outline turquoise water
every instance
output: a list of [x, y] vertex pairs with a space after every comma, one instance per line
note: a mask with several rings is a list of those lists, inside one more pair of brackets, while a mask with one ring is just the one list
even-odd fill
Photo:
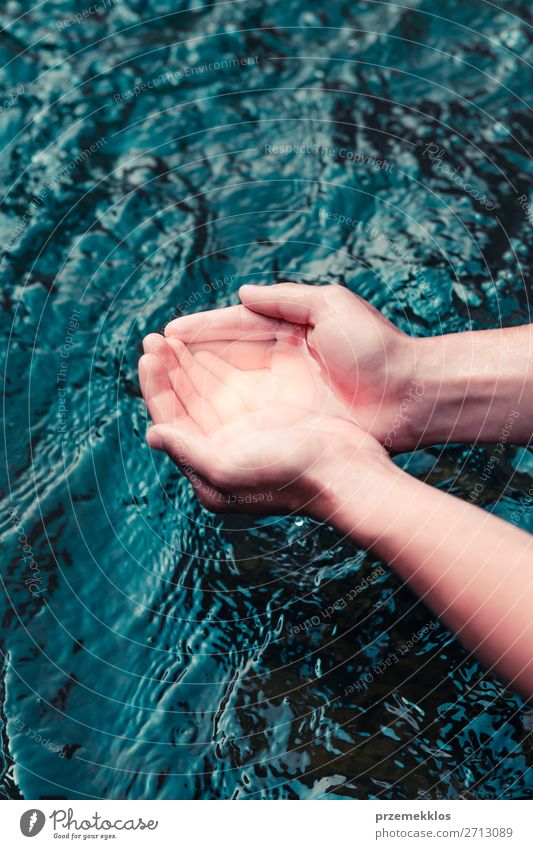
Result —
[[[532, 715], [524, 704], [482, 668], [378, 560], [309, 520], [209, 516], [193, 499], [188, 484], [145, 445], [146, 415], [135, 372], [143, 334], [162, 327], [172, 315], [234, 303], [239, 284], [284, 279], [345, 285], [368, 299], [403, 329], [417, 335], [531, 322], [528, 287], [528, 164], [530, 27], [526, 2], [361, 3], [193, 2], [10, 3], [0, 12], [1, 274], [4, 379], [3, 588], [1, 606], [2, 793], [11, 798], [532, 798]], [[533, 454], [525, 448], [453, 446], [432, 448], [397, 460], [432, 484], [467, 498], [482, 480], [478, 503], [533, 532]]]

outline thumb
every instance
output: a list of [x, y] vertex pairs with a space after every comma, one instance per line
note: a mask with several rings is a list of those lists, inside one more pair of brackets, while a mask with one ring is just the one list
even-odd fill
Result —
[[325, 307], [324, 296], [322, 287], [289, 282], [266, 286], [248, 285], [241, 286], [239, 290], [239, 298], [248, 309], [264, 315], [294, 323], [313, 325]]

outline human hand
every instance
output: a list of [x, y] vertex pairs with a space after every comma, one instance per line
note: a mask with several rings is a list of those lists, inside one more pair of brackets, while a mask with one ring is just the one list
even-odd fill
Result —
[[[314, 286], [291, 283], [282, 283], [269, 286], [244, 286], [239, 290], [243, 305], [187, 316], [171, 322], [164, 331], [168, 339], [177, 336], [189, 344], [210, 344], [223, 358], [229, 353], [228, 342], [267, 339], [280, 326], [303, 342], [320, 368], [323, 379], [343, 405], [348, 419], [388, 445], [390, 433], [394, 433], [394, 450], [405, 450], [414, 446], [416, 441], [409, 426], [410, 416], [405, 414], [410, 400], [418, 400], [418, 390], [413, 391], [414, 357], [413, 339], [399, 330], [368, 303], [340, 286]], [[255, 321], [249, 311], [256, 313]]]
[[343, 287], [283, 283], [270, 286], [242, 286], [239, 292], [244, 306], [260, 315], [297, 323], [305, 333], [309, 349], [321, 365], [333, 389], [351, 408], [353, 420], [373, 435], [390, 450], [404, 451], [442, 442], [498, 442], [504, 434], [518, 444], [528, 444], [532, 436], [533, 406], [533, 324], [512, 328], [446, 334], [417, 338], [402, 333], [368, 303]]
[[239, 306], [240, 339], [220, 340], [217, 325], [221, 312], [215, 310], [204, 328], [204, 341], [185, 343], [171, 334], [166, 339], [154, 333], [146, 337], [139, 367], [142, 392], [154, 423], [146, 437], [153, 448], [166, 451], [192, 482], [198, 499], [212, 512], [233, 511], [266, 514], [300, 512], [325, 520], [331, 515], [331, 489], [345, 462], [354, 463], [360, 480], [353, 482], [354, 496], [376, 464], [390, 463], [386, 453], [376, 440], [353, 424], [346, 404], [333, 393], [306, 344], [300, 327], [264, 319], [247, 310], [243, 320]]

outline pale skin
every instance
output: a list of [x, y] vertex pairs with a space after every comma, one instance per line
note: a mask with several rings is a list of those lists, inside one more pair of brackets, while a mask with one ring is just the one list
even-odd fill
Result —
[[533, 697], [533, 537], [475, 506], [416, 480], [393, 464], [389, 451], [404, 451], [437, 442], [498, 442], [506, 429], [506, 441], [527, 445], [533, 431], [533, 326], [420, 339], [404, 335], [362, 299], [339, 287], [285, 283], [266, 287], [242, 286], [239, 306], [183, 317], [168, 324], [164, 336], [147, 335], [139, 368], [142, 391], [154, 424], [146, 436], [151, 447], [165, 451], [189, 478], [200, 501], [210, 511], [238, 510], [258, 514], [302, 513], [331, 524], [387, 562], [483, 663], [527, 698]]

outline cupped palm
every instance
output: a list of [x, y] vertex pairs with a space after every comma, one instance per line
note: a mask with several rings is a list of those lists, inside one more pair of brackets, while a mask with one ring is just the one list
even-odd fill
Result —
[[210, 510], [225, 506], [218, 493], [269, 493], [268, 512], [302, 509], [318, 495], [325, 466], [320, 463], [337, 445], [340, 450], [382, 450], [375, 440], [354, 426], [349, 409], [331, 390], [323, 371], [309, 351], [303, 329], [288, 323], [264, 319], [251, 313], [239, 318], [238, 333], [219, 328], [215, 311], [212, 321], [205, 321], [201, 332], [184, 342], [173, 334], [165, 338], [152, 333], [144, 341], [145, 354], [139, 365], [142, 391], [154, 424], [148, 433], [148, 441], [152, 446], [166, 451], [190, 478], [200, 480], [197, 495]]

